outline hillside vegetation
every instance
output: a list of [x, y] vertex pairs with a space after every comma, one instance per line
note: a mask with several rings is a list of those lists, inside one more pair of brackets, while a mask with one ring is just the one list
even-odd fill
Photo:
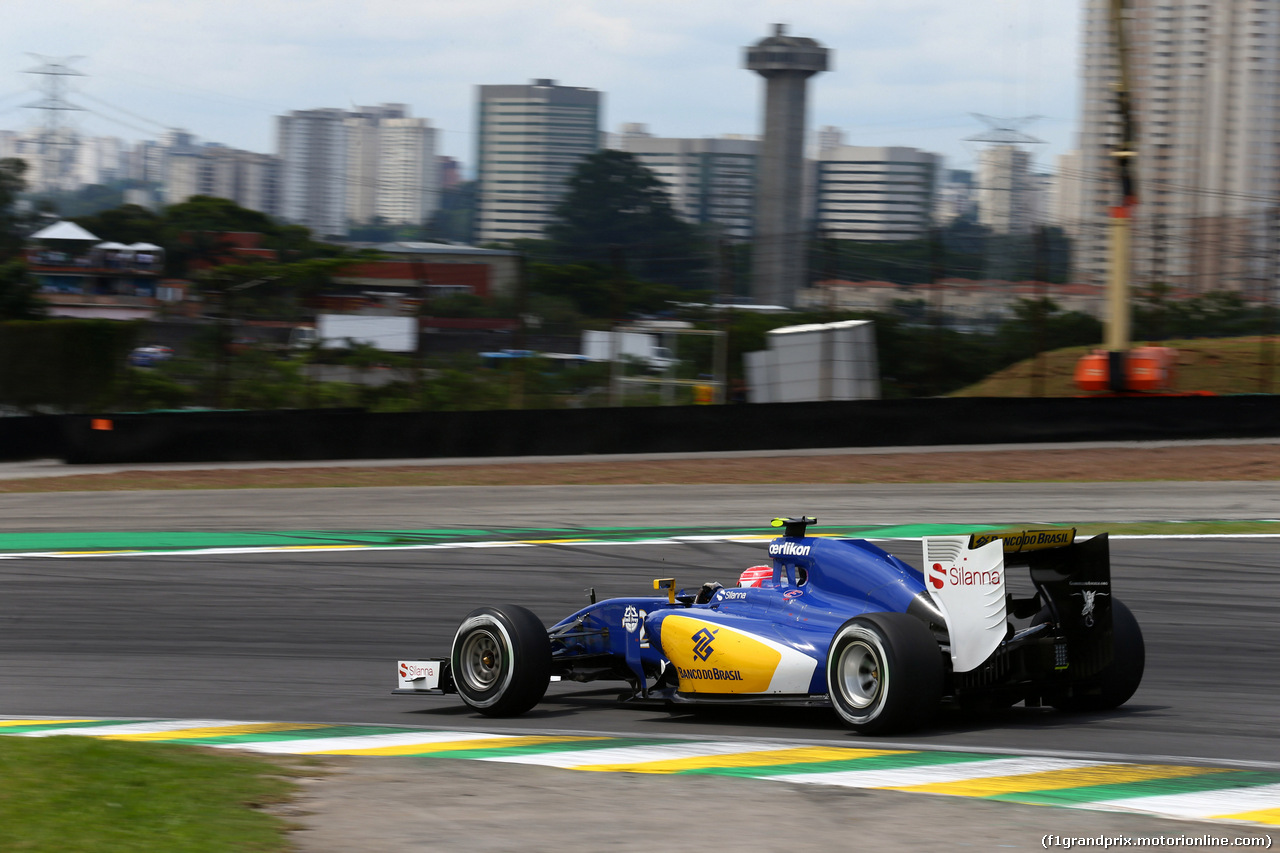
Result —
[[[1203, 391], [1221, 394], [1275, 393], [1280, 387], [1280, 340], [1249, 336], [1233, 338], [1175, 340], [1160, 343], [1178, 350], [1177, 368], [1171, 390], [1184, 392]], [[1084, 394], [1074, 385], [1074, 370], [1079, 359], [1098, 346], [1079, 346], [1056, 350], [1042, 355], [1042, 386], [1035, 390], [1036, 358], [1027, 359], [995, 373], [983, 380], [949, 395], [960, 397], [1025, 397], [1034, 395], [1052, 397], [1077, 396]]]

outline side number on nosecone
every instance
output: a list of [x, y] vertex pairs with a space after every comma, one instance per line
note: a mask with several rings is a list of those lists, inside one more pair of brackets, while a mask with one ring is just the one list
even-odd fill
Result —
[[641, 648], [649, 648], [650, 644], [645, 623], [647, 612], [639, 609], [629, 604], [624, 611], [622, 623], [628, 633], [634, 633], [638, 628], [639, 632], [639, 644]]

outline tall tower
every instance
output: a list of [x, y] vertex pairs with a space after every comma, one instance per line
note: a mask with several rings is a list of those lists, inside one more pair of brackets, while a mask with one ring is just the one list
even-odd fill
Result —
[[804, 152], [808, 78], [828, 69], [829, 51], [812, 39], [786, 35], [786, 25], [774, 24], [774, 34], [746, 49], [745, 67], [765, 77], [765, 106], [764, 129], [756, 192], [756, 218], [753, 263], [752, 295], [758, 303], [791, 305], [804, 278], [804, 243], [802, 202], [804, 182]]

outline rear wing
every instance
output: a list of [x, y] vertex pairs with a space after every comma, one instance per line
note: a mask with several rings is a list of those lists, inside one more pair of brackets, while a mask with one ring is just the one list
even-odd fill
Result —
[[1001, 540], [1006, 557], [1033, 551], [1071, 546], [1075, 542], [1076, 528], [1052, 528], [1046, 529], [1007, 530], [972, 534], [969, 538], [969, 549], [976, 549], [997, 540]]
[[[1071, 643], [1071, 670], [1078, 675], [1090, 675], [1103, 669], [1111, 660], [1111, 579], [1108, 535], [1102, 534], [1075, 542], [1075, 528], [1001, 531], [968, 535], [923, 537], [927, 594], [945, 617], [949, 634], [953, 670], [958, 673], [974, 670], [1007, 638], [1007, 616], [1027, 619], [1047, 607], [1050, 620]], [[1028, 569], [1037, 594], [1028, 599], [1006, 594], [1006, 567], [1012, 565]]]

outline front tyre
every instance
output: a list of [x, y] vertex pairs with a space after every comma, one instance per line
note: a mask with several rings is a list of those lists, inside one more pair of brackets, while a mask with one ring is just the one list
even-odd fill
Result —
[[907, 731], [924, 725], [937, 710], [943, 693], [944, 670], [940, 649], [930, 630], [916, 618], [902, 613], [875, 613], [852, 618], [837, 631], [830, 648], [827, 661], [828, 693], [836, 711], [850, 728], [865, 735]]
[[551, 645], [543, 623], [528, 609], [514, 605], [477, 608], [465, 618], [456, 633], [451, 652], [451, 673], [458, 693], [469, 707], [488, 716], [517, 716], [534, 707], [547, 691], [551, 670]]

